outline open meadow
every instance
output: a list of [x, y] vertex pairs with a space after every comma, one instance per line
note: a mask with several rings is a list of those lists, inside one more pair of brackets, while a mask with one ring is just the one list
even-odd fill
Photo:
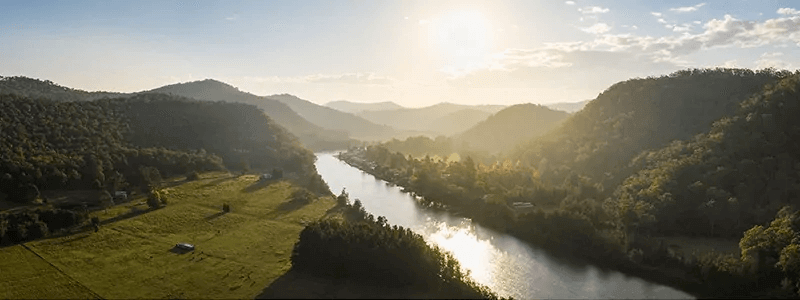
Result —
[[[256, 175], [235, 176], [225, 173], [205, 174], [200, 180], [182, 183], [166, 189], [168, 204], [163, 208], [141, 213], [147, 207], [139, 201], [91, 213], [102, 220], [99, 232], [88, 232], [36, 241], [0, 249], [0, 298], [199, 298], [252, 298], [291, 268], [290, 256], [293, 246], [306, 222], [322, 217], [336, 203], [331, 197], [322, 197], [307, 204], [290, 200], [297, 187], [286, 181], [277, 181], [267, 184], [259, 183]], [[190, 243], [195, 245], [195, 251], [184, 252], [174, 249], [175, 243]], [[230, 204], [231, 211], [225, 214], [221, 209], [224, 202]]]

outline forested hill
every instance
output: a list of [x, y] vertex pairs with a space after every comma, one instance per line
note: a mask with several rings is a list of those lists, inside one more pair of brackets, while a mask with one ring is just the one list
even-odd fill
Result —
[[121, 97], [126, 94], [109, 92], [89, 92], [57, 85], [51, 81], [46, 81], [20, 76], [6, 77], [0, 76], [0, 94], [5, 94], [12, 93], [33, 98], [46, 98], [61, 101], [80, 101], [98, 99], [104, 97]]
[[762, 90], [763, 86], [791, 73], [787, 71], [778, 72], [768, 69], [755, 72], [747, 69], [695, 69], [675, 72], [667, 76], [632, 79], [611, 86], [583, 109], [567, 119], [561, 127], [543, 136], [518, 146], [511, 158], [520, 160], [539, 169], [543, 180], [560, 183], [572, 172], [589, 177], [593, 181], [602, 183], [609, 192], [637, 169], [628, 167], [630, 160], [644, 150], [661, 148], [674, 140], [687, 139], [709, 130], [713, 122], [724, 116], [733, 114], [741, 101]]
[[735, 115], [717, 120], [709, 131], [687, 141], [677, 141], [659, 150], [644, 153], [636, 159], [636, 163], [647, 167], [628, 179], [617, 190], [613, 198], [617, 207], [636, 207], [634, 223], [654, 216], [655, 222], [641, 222], [642, 229], [648, 229], [664, 234], [685, 234], [711, 236], [732, 236], [741, 237], [743, 231], [753, 226], [768, 223], [784, 205], [797, 205], [800, 198], [800, 118], [800, 71], [792, 76], [768, 87], [761, 92], [743, 102]]
[[328, 107], [319, 105], [292, 95], [285, 94], [267, 96], [266, 98], [284, 103], [301, 116], [310, 122], [323, 128], [346, 132], [352, 137], [362, 140], [388, 139], [395, 134], [395, 130], [388, 126], [375, 124], [351, 113], [344, 112]]
[[241, 91], [234, 87], [225, 83], [210, 79], [205, 80], [168, 85], [148, 91], [142, 93], [162, 93], [176, 95], [201, 100], [235, 102], [251, 104], [263, 109], [271, 118], [297, 136], [303, 145], [313, 150], [329, 150], [342, 149], [356, 142], [349, 138], [346, 132], [322, 128], [305, 119], [285, 104], [279, 101]]
[[504, 109], [489, 117], [456, 137], [456, 141], [466, 141], [471, 148], [493, 152], [506, 151], [519, 143], [544, 134], [560, 125], [569, 115], [565, 112], [552, 110], [544, 106], [529, 104], [519, 104]]
[[58, 101], [42, 98], [34, 99], [12, 94], [0, 95], [0, 161], [1, 197], [16, 201], [30, 201], [34, 190], [79, 189], [101, 189], [114, 190], [126, 185], [140, 185], [156, 170], [163, 176], [183, 175], [196, 171], [220, 170], [226, 167], [235, 170], [244, 167], [269, 170], [279, 168], [296, 175], [306, 185], [320, 192], [330, 193], [314, 168], [314, 155], [262, 112], [252, 105], [217, 102], [206, 102], [160, 94], [137, 95], [130, 98], [105, 99], [93, 101]]

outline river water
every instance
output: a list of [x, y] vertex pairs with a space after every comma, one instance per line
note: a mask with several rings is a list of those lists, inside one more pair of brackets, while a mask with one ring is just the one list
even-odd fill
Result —
[[469, 219], [453, 216], [445, 212], [435, 212], [418, 207], [411, 195], [404, 193], [400, 189], [346, 164], [329, 153], [318, 153], [316, 167], [333, 192], [338, 195], [345, 187], [352, 201], [359, 198], [367, 211], [376, 217], [385, 216], [390, 224], [406, 227], [424, 236], [426, 240], [452, 253], [477, 282], [487, 286], [500, 296], [511, 296], [518, 299], [554, 299], [689, 299], [693, 296], [672, 288], [647, 282], [635, 277], [630, 277], [618, 272], [606, 272], [593, 267], [575, 267], [556, 261], [543, 252], [513, 237], [471, 223]]

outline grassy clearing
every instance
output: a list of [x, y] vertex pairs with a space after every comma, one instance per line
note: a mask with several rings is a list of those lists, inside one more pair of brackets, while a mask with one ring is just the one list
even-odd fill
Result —
[[[287, 210], [285, 203], [296, 188], [286, 181], [280, 181], [265, 185], [258, 185], [256, 176], [233, 177], [228, 174], [205, 174], [202, 179], [167, 188], [168, 205], [164, 208], [105, 224], [98, 233], [90, 232], [28, 243], [28, 247], [83, 285], [105, 298], [252, 298], [291, 267], [290, 258], [292, 248], [305, 222], [322, 217], [336, 202], [330, 197], [321, 198], [307, 205]], [[146, 207], [135, 202], [105, 211], [98, 211], [91, 213], [105, 220]], [[196, 251], [180, 254], [172, 247], [179, 242], [195, 243]], [[221, 213], [222, 203], [230, 203], [232, 210], [228, 213]], [[6, 282], [6, 291], [25, 288]], [[59, 294], [43, 294], [35, 298], [59, 298]], [[3, 276], [17, 279], [16, 271]], [[4, 252], [0, 251], [0, 260], [8, 260]], [[35, 274], [53, 273], [43, 269]], [[0, 293], [1, 298], [13, 297]]]
[[0, 299], [31, 299], [62, 298], [77, 299], [96, 298], [97, 296], [77, 281], [70, 278], [21, 245], [17, 245], [0, 249]]

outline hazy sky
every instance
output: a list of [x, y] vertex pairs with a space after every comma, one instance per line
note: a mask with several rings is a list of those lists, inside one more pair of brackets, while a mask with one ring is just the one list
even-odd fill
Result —
[[628, 78], [666, 74], [681, 68], [727, 66], [754, 68], [771, 67], [794, 70], [800, 65], [800, 3], [792, 1], [668, 1], [529, 1], [248, 1], [4, 1], [0, 2], [0, 76], [20, 75], [55, 81], [59, 84], [80, 89], [130, 92], [150, 89], [167, 84], [214, 78], [259, 95], [289, 93], [320, 104], [339, 99], [364, 102], [393, 101], [406, 106], [422, 106], [440, 102], [495, 104], [571, 102], [592, 98], [614, 83]]

